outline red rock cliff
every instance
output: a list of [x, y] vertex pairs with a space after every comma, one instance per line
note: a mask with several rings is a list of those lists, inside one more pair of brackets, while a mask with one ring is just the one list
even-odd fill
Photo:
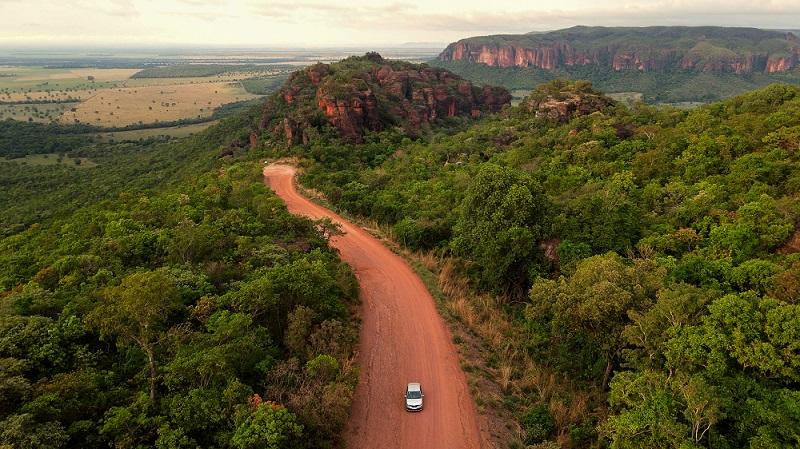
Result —
[[[800, 39], [792, 33], [776, 34], [773, 38], [771, 46], [764, 45], [762, 50], [750, 48], [736, 52], [726, 48], [720, 48], [706, 42], [704, 35], [693, 34], [694, 41], [690, 39], [676, 40], [675, 46], [671, 47], [669, 42], [658, 42], [657, 47], [651, 40], [644, 44], [632, 38], [627, 43], [611, 39], [608, 44], [590, 45], [585, 40], [576, 45], [570, 40], [575, 35], [554, 32], [552, 37], [539, 38], [522, 35], [517, 39], [470, 38], [450, 44], [437, 58], [442, 61], [461, 61], [503, 68], [514, 67], [535, 67], [547, 70], [565, 69], [574, 66], [596, 65], [614, 70], [664, 71], [672, 69], [693, 70], [705, 72], [746, 74], [755, 72], [772, 73], [784, 72], [797, 68], [800, 64]], [[707, 54], [692, 51], [692, 46], [699, 43], [706, 43], [705, 49], [712, 48], [718, 51]], [[785, 50], [774, 54], [774, 42], [782, 38], [785, 43]], [[531, 43], [522, 44], [526, 40]]]
[[308, 129], [320, 126], [315, 117], [318, 113], [338, 132], [339, 136], [353, 142], [361, 142], [366, 132], [383, 130], [393, 126], [400, 126], [410, 135], [417, 135], [422, 129], [443, 118], [456, 116], [477, 117], [486, 112], [496, 112], [510, 102], [511, 96], [505, 89], [488, 86], [481, 88], [445, 70], [426, 66], [385, 60], [376, 55], [370, 55], [360, 58], [352, 58], [333, 65], [318, 64], [295, 73], [279, 93], [279, 99], [289, 111], [288, 117], [276, 121], [278, 105], [270, 104], [266, 106], [262, 127], [284, 137], [288, 144], [308, 141]]

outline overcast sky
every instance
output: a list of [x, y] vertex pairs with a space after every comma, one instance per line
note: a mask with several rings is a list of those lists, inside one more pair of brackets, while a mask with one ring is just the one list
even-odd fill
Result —
[[800, 0], [563, 0], [543, 1], [497, 0], [382, 0], [358, 3], [339, 0], [64, 0], [0, 0], [0, 46], [34, 45], [51, 46], [64, 45], [109, 46], [186, 45], [317, 47], [338, 46], [383, 46], [413, 42], [430, 42], [443, 43], [474, 35], [550, 30], [577, 25], [705, 25], [750, 26], [781, 29], [800, 28]]

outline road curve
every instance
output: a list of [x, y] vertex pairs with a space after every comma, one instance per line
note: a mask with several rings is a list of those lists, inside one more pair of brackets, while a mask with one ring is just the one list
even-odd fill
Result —
[[[316, 219], [327, 217], [342, 226], [344, 234], [331, 239], [332, 246], [338, 249], [342, 259], [353, 268], [360, 283], [362, 302], [362, 326], [359, 350], [360, 378], [355, 393], [351, 416], [346, 428], [344, 437], [349, 449], [475, 449], [483, 447], [477, 412], [459, 363], [458, 355], [447, 328], [437, 312], [433, 299], [421, 280], [402, 258], [391, 251], [370, 234], [331, 211], [312, 202], [297, 192], [294, 184], [295, 168], [284, 165], [269, 165], [263, 171], [265, 184], [284, 200], [290, 212]], [[404, 411], [403, 395], [405, 384], [412, 381], [421, 381], [425, 394], [425, 409], [417, 414]]]

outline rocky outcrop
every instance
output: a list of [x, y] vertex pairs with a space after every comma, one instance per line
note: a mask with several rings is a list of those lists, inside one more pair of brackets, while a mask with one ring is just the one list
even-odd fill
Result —
[[[752, 29], [707, 27], [657, 27], [632, 29], [628, 28], [578, 27], [549, 33], [518, 35], [491, 36], [465, 39], [451, 44], [438, 56], [438, 60], [448, 62], [459, 61], [503, 68], [514, 67], [535, 67], [550, 71], [578, 66], [597, 66], [615, 71], [636, 70], [644, 72], [678, 70], [690, 70], [702, 72], [747, 74], [756, 72], [771, 73], [787, 72], [798, 67], [800, 60], [800, 40], [795, 34]], [[746, 41], [741, 48], [732, 45], [732, 43]], [[704, 51], [695, 51], [699, 44]]]
[[[522, 106], [537, 117], [552, 120], [564, 124], [574, 117], [586, 115], [605, 110], [615, 102], [611, 99], [592, 89], [591, 83], [583, 82], [554, 81], [539, 87], [523, 100]], [[619, 133], [626, 130], [618, 130]]]
[[283, 137], [288, 145], [308, 142], [311, 129], [321, 130], [326, 124], [332, 126], [340, 137], [352, 142], [362, 142], [366, 131], [381, 131], [393, 126], [400, 126], [407, 134], [414, 136], [432, 124], [445, 118], [461, 116], [474, 118], [488, 112], [495, 112], [510, 103], [511, 97], [506, 89], [488, 86], [481, 88], [443, 69], [397, 61], [385, 60], [375, 53], [361, 57], [354, 57], [335, 64], [316, 64], [293, 74], [278, 94], [265, 107], [261, 127]]

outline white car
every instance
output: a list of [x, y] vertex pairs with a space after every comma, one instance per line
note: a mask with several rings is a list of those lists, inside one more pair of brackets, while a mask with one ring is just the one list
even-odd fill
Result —
[[408, 383], [404, 397], [405, 401], [405, 407], [407, 411], [421, 411], [423, 407], [423, 401], [424, 395], [420, 383]]

